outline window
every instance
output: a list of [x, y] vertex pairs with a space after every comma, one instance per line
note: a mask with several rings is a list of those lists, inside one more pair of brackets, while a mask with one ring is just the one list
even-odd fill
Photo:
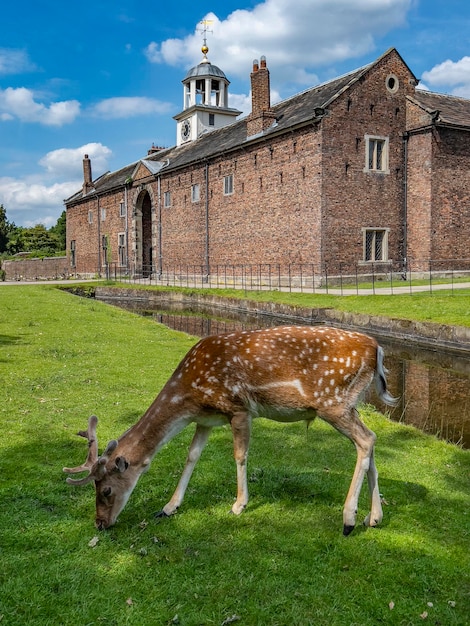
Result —
[[70, 263], [71, 267], [76, 267], [76, 242], [75, 240], [71, 240], [70, 245]]
[[399, 87], [399, 81], [396, 75], [394, 74], [389, 74], [386, 78], [386, 86], [387, 90], [391, 93], [394, 94], [398, 91]]
[[376, 172], [389, 173], [388, 164], [388, 138], [371, 136], [366, 135], [365, 139], [366, 151], [366, 160], [365, 171], [372, 172], [370, 171]]
[[104, 264], [108, 264], [109, 260], [110, 251], [109, 244], [109, 239], [107, 235], [103, 235], [102, 238], [102, 261]]
[[215, 124], [215, 114], [213, 113], [209, 113], [209, 126], [214, 126]]
[[233, 194], [233, 174], [224, 177], [224, 195], [229, 195]]
[[363, 229], [364, 262], [380, 262], [388, 260], [388, 229]]
[[88, 223], [91, 224], [93, 223], [93, 213], [90, 209], [88, 212]]
[[126, 237], [125, 233], [118, 233], [118, 260], [119, 266], [123, 267], [127, 265], [126, 260]]
[[164, 194], [164, 206], [165, 208], [169, 208], [171, 205], [171, 195], [170, 191], [165, 191]]
[[201, 201], [200, 200], [200, 188], [199, 184], [193, 184], [191, 190], [191, 200], [193, 203]]
[[101, 220], [102, 222], [105, 221], [106, 217], [106, 208], [101, 208]]
[[125, 217], [126, 215], [126, 209], [124, 201], [122, 201], [124, 200], [120, 201], [120, 205], [119, 214], [120, 217]]

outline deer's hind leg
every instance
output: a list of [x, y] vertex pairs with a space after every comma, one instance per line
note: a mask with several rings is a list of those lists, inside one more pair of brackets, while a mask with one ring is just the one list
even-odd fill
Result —
[[237, 497], [235, 502], [232, 507], [231, 512], [238, 515], [244, 510], [248, 502], [249, 495], [248, 492], [247, 467], [247, 460], [251, 431], [251, 418], [248, 413], [241, 411], [234, 414], [230, 422], [233, 436], [234, 450], [234, 454], [237, 470]]
[[343, 512], [343, 534], [347, 536], [351, 533], [355, 526], [357, 513], [358, 501], [365, 475], [367, 474], [371, 503], [371, 509], [363, 523], [368, 526], [375, 526], [381, 522], [383, 516], [378, 484], [378, 474], [374, 459], [374, 448], [376, 436], [360, 419], [356, 408], [352, 406], [343, 416], [333, 419], [325, 418], [328, 422], [352, 441], [356, 447], [357, 459], [353, 476], [345, 502]]

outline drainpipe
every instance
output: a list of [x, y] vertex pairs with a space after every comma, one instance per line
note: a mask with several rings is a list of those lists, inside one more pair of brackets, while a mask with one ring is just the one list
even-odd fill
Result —
[[206, 278], [206, 282], [209, 276], [210, 270], [209, 247], [209, 166], [207, 161], [205, 167], [205, 256]]
[[163, 265], [162, 242], [162, 218], [161, 195], [161, 178], [158, 174], [157, 181], [157, 197], [158, 219], [158, 277], [161, 279], [163, 272]]
[[98, 244], [98, 275], [101, 279], [101, 265], [102, 267], [101, 258], [101, 236], [100, 221], [101, 223], [100, 214], [100, 199], [98, 195], [96, 196], [97, 202], [97, 222]]
[[129, 247], [128, 224], [128, 188], [127, 183], [125, 183], [124, 190], [124, 197], [125, 219], [125, 239], [126, 261], [126, 270], [128, 273], [130, 269], [129, 264]]
[[408, 189], [408, 182], [407, 178], [408, 170], [408, 149], [409, 133], [405, 132], [403, 136], [404, 148], [404, 178], [403, 191], [404, 195], [403, 202], [403, 259], [403, 278], [406, 279], [408, 261], [407, 252], [407, 221], [408, 203], [407, 199]]

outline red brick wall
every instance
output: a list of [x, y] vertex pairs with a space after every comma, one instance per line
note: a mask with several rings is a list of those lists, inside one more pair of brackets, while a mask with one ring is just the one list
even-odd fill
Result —
[[[100, 197], [99, 202], [95, 196], [79, 204], [67, 208], [67, 253], [70, 257], [70, 248], [72, 239], [76, 242], [76, 266], [72, 267], [69, 263], [70, 273], [85, 274], [95, 274], [104, 270], [106, 261], [102, 249], [102, 236], [107, 236], [109, 243], [108, 255], [111, 262], [118, 264], [118, 233], [125, 231], [125, 218], [120, 217], [120, 202], [124, 197], [124, 193], [121, 189], [115, 194], [111, 193]], [[88, 220], [88, 212], [92, 211], [92, 224]]]
[[5, 272], [5, 280], [9, 281], [24, 280], [58, 279], [67, 278], [70, 272], [68, 259], [65, 257], [52, 257], [48, 258], [13, 260], [4, 260], [2, 263], [2, 268]]
[[[128, 206], [129, 238], [129, 260], [133, 265], [143, 258], [135, 255], [135, 214], [145, 193], [150, 193], [152, 223], [147, 243], [153, 247], [153, 264], [157, 266], [160, 255], [164, 266], [204, 266], [206, 259], [206, 205], [208, 209], [208, 250], [210, 265], [313, 263], [317, 269], [325, 261], [333, 272], [337, 270], [339, 261], [352, 267], [363, 259], [363, 228], [389, 228], [389, 258], [397, 262], [405, 254], [404, 137], [405, 129], [426, 123], [422, 110], [410, 104], [407, 111], [406, 96], [415, 93], [411, 73], [396, 52], [383, 57], [354, 85], [332, 103], [321, 123], [248, 145], [207, 164], [196, 164], [184, 170], [161, 173], [161, 207], [158, 211], [158, 182], [142, 169], [129, 193]], [[470, 139], [466, 133], [440, 130], [438, 138], [430, 134], [411, 134], [408, 143], [408, 174], [407, 229], [408, 255], [416, 258], [468, 256]], [[111, 264], [117, 263], [117, 234], [125, 230], [125, 220], [119, 217], [119, 203], [123, 196], [123, 189], [100, 199], [100, 208], [106, 208], [106, 220], [100, 221], [96, 199], [92, 198], [67, 210], [67, 250], [71, 240], [76, 240], [77, 273], [96, 273], [105, 263], [98, 253], [103, 235], [109, 235]], [[365, 134], [389, 138], [389, 173], [365, 173]], [[233, 195], [223, 195], [223, 178], [233, 174]], [[393, 94], [385, 85], [391, 74], [397, 76], [399, 87]], [[200, 197], [198, 202], [191, 202], [191, 187], [199, 183]], [[168, 189], [171, 193], [171, 207], [163, 207], [163, 195]], [[88, 209], [93, 211], [93, 224], [88, 223]], [[160, 233], [158, 216], [162, 217]]]
[[451, 129], [440, 128], [433, 136], [433, 144], [432, 205], [433, 209], [431, 229], [432, 233], [432, 244], [431, 255], [433, 259], [470, 259], [469, 237], [470, 231], [470, 133], [457, 132]]
[[[348, 91], [332, 105], [330, 116], [325, 119], [323, 172], [324, 180], [322, 191], [323, 258], [331, 267], [336, 268], [339, 260], [347, 264], [354, 264], [363, 260], [362, 228], [389, 228], [389, 258], [395, 261], [401, 257], [403, 238], [404, 197], [403, 192], [403, 135], [406, 115], [406, 96], [412, 88], [410, 81], [411, 75], [396, 55], [391, 55], [375, 66], [365, 78]], [[389, 138], [389, 174], [364, 172], [366, 157], [365, 134]], [[395, 94], [386, 89], [386, 78], [392, 73], [399, 79], [399, 89]]]
[[[238, 153], [231, 158], [212, 162], [208, 169], [209, 238], [209, 256], [211, 265], [308, 262], [319, 263], [320, 169], [319, 132], [309, 128], [308, 133], [293, 134], [287, 139], [274, 139]], [[162, 208], [162, 256], [164, 265], [203, 265], [205, 260], [206, 240], [206, 169], [202, 166], [162, 177], [161, 190], [171, 190], [171, 208]], [[233, 174], [233, 194], [224, 196], [224, 177]], [[191, 184], [200, 184], [200, 202], [191, 202]]]
[[411, 270], [427, 270], [426, 264], [422, 261], [431, 258], [432, 254], [431, 242], [432, 236], [432, 180], [433, 176], [432, 159], [432, 144], [433, 140], [431, 131], [410, 135], [408, 142], [407, 207], [407, 222], [408, 226], [407, 235], [407, 255], [411, 265]]

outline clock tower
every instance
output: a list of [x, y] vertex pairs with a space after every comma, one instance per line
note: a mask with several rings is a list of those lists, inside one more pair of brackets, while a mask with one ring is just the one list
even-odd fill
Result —
[[203, 59], [198, 65], [190, 69], [183, 81], [183, 110], [173, 118], [177, 121], [177, 146], [181, 145], [196, 139], [202, 134], [222, 127], [232, 123], [241, 112], [228, 106], [228, 87], [230, 83], [221, 69], [211, 63], [207, 58], [208, 48], [204, 37], [204, 44], [201, 49], [203, 54]]

